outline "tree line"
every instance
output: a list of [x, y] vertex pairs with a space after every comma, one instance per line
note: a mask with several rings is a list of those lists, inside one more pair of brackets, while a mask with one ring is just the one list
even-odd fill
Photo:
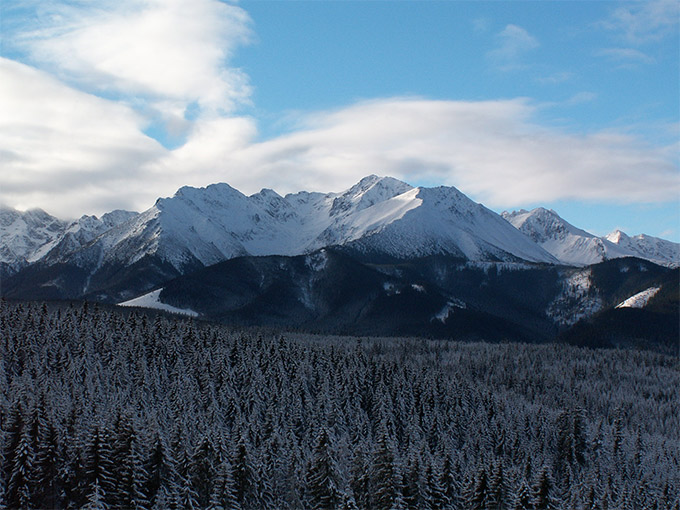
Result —
[[680, 374], [676, 358], [648, 352], [581, 349], [557, 345], [463, 343], [417, 339], [362, 339], [296, 335], [270, 331], [240, 330], [161, 315], [85, 304], [62, 306], [1, 301], [0, 306], [0, 508], [158, 509], [163, 508], [259, 509], [573, 509], [680, 509], [680, 417], [677, 408]]

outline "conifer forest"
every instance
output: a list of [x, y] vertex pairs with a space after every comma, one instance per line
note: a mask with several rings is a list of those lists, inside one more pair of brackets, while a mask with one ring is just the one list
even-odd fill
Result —
[[255, 329], [242, 330], [162, 314], [84, 304], [1, 303], [0, 308], [0, 508], [84, 509], [477, 509], [676, 510], [680, 508], [680, 371], [677, 357], [647, 351], [588, 349], [556, 344], [474, 343], [397, 338], [351, 338], [307, 335]]

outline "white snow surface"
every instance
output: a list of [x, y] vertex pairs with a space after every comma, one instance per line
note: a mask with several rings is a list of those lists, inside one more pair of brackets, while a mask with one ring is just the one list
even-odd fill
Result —
[[117, 210], [101, 217], [85, 216], [68, 225], [42, 211], [20, 212], [0, 209], [0, 261], [20, 267], [37, 260], [73, 263], [93, 273], [106, 264], [130, 265], [149, 255], [157, 256], [180, 272], [197, 265], [208, 266], [237, 256], [254, 255], [302, 255], [333, 245], [349, 245], [358, 250], [406, 258], [440, 254], [456, 255], [473, 263], [511, 264], [544, 263], [583, 266], [609, 258], [635, 255], [668, 265], [678, 265], [678, 244], [647, 236], [629, 237], [622, 233], [602, 239], [570, 225], [552, 211], [541, 209], [504, 214], [505, 220], [482, 205], [474, 202], [454, 187], [415, 188], [394, 178], [370, 175], [344, 192], [332, 193], [301, 192], [282, 196], [267, 188], [248, 197], [227, 184], [221, 183], [202, 188], [182, 187], [173, 197], [159, 199], [154, 206], [140, 214]]
[[415, 188], [394, 178], [371, 175], [344, 192], [327, 194], [303, 192], [281, 196], [268, 188], [248, 197], [223, 182], [203, 188], [182, 187], [172, 198], [159, 199], [152, 208], [109, 230], [87, 246], [79, 256], [99, 265], [109, 262], [134, 263], [146, 255], [155, 254], [181, 271], [184, 265], [198, 262], [206, 266], [241, 255], [297, 255], [309, 253], [328, 246], [351, 244], [357, 248], [403, 257], [448, 253], [465, 257], [470, 260], [493, 261], [500, 260], [557, 263], [556, 259], [523, 235], [496, 214], [471, 200], [453, 187]]
[[64, 255], [68, 255], [81, 248], [98, 236], [136, 216], [137, 213], [119, 210], [104, 214], [100, 219], [95, 216], [84, 216], [72, 222], [62, 221], [39, 209], [22, 212], [7, 208], [0, 208], [0, 262], [5, 262], [11, 267], [18, 268], [38, 260], [59, 261]]
[[189, 309], [180, 309], [164, 303], [160, 302], [160, 294], [163, 289], [158, 289], [128, 301], [118, 303], [118, 306], [135, 307], [155, 309], [161, 310], [173, 313], [197, 317], [198, 313]]
[[617, 305], [616, 308], [644, 308], [648, 304], [649, 300], [657, 294], [661, 287], [651, 287], [632, 296]]
[[603, 306], [602, 300], [600, 296], [592, 286], [592, 272], [590, 268], [576, 270], [563, 281], [563, 286], [560, 293], [547, 309], [546, 314], [554, 320], [557, 324], [562, 325], [571, 326], [580, 320], [591, 316], [601, 310]]
[[449, 300], [445, 306], [433, 317], [432, 317], [431, 321], [438, 320], [444, 324], [445, 324], [448, 319], [452, 313], [454, 313], [455, 308], [466, 309], [466, 303], [455, 299], [453, 300]]
[[19, 268], [37, 259], [56, 242], [65, 230], [67, 223], [58, 219], [39, 209], [22, 212], [2, 207], [0, 211], [0, 261], [5, 263], [14, 268]]
[[530, 211], [523, 210], [511, 212], [502, 212], [504, 218], [565, 265], [580, 266], [590, 265], [610, 259], [635, 256], [663, 265], [674, 267], [680, 266], [680, 244], [667, 241], [642, 234], [631, 238], [622, 232], [618, 231], [603, 237], [598, 237], [572, 225], [560, 217], [555, 211], [542, 208], [537, 208]]
[[623, 250], [628, 252], [635, 256], [669, 267], [680, 267], [680, 243], [676, 243], [655, 237], [641, 234], [631, 237], [619, 230], [617, 230], [605, 236], [606, 240]]

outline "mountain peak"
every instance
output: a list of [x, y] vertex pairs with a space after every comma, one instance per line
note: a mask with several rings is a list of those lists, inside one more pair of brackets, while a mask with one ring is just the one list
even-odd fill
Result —
[[362, 210], [395, 197], [413, 189], [410, 185], [392, 177], [380, 177], [376, 175], [369, 175], [347, 190], [334, 199], [331, 211], [331, 217], [351, 210], [355, 212]]
[[618, 229], [616, 229], [616, 230], [606, 235], [605, 238], [609, 241], [613, 243], [618, 244], [627, 239], [629, 239], [629, 236], [622, 231]]

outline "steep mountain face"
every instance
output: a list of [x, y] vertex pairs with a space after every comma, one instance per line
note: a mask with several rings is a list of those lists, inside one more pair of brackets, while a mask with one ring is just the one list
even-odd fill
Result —
[[22, 212], [7, 208], [0, 208], [0, 261], [1, 275], [8, 276], [34, 262], [41, 261], [48, 263], [56, 263], [78, 250], [106, 231], [137, 216], [137, 213], [119, 210], [104, 214], [100, 219], [95, 216], [84, 216], [70, 223], [58, 219], [39, 209]]
[[54, 241], [49, 244], [47, 253], [41, 259], [47, 262], [57, 262], [83, 247], [100, 235], [108, 231], [116, 226], [126, 222], [138, 215], [138, 213], [121, 210], [115, 210], [105, 214], [100, 218], [85, 215], [69, 224], [66, 227]]
[[7, 208], [0, 208], [0, 276], [14, 273], [31, 262], [40, 259], [49, 249], [65, 230], [67, 223], [60, 220], [39, 209], [22, 212]]
[[[206, 266], [238, 256], [251, 255], [294, 255], [306, 253], [328, 246], [347, 245], [358, 251], [377, 253], [399, 258], [445, 253], [472, 260], [527, 260], [533, 262], [556, 263], [555, 259], [508, 225], [494, 213], [470, 200], [454, 188], [425, 189], [412, 187], [395, 179], [369, 176], [345, 192], [324, 194], [303, 192], [283, 197], [268, 189], [248, 197], [225, 184], [211, 185], [204, 189], [181, 188], [173, 198], [162, 199], [123, 230], [116, 230], [98, 240], [98, 244], [108, 247], [102, 263], [115, 260], [128, 265], [138, 259], [141, 254], [157, 256], [182, 272], [185, 266], [197, 263]], [[127, 246], [124, 250], [117, 249], [120, 244]]]
[[[366, 225], [343, 242], [364, 251], [388, 254], [396, 258], [410, 258], [438, 254], [449, 254], [473, 261], [527, 261], [537, 263], [558, 263], [555, 258], [509, 226], [500, 216], [481, 205], [472, 201], [455, 188], [448, 187], [417, 188], [386, 201], [351, 218], [351, 225]], [[375, 221], [387, 217], [397, 211], [396, 218], [391, 221]], [[367, 225], [369, 221], [374, 221], [375, 225]], [[383, 214], [383, 210], [388, 210], [389, 214]]]
[[565, 265], [585, 266], [616, 258], [627, 257], [639, 257], [661, 265], [676, 267], [680, 264], [680, 244], [644, 235], [640, 235], [632, 238], [619, 231], [603, 237], [598, 237], [572, 225], [560, 217], [555, 211], [538, 208], [529, 211], [523, 210], [511, 212], [503, 212], [501, 216]]
[[556, 259], [491, 211], [473, 202], [455, 188], [416, 188], [392, 178], [368, 176], [345, 192], [328, 194], [301, 192], [283, 197], [268, 188], [248, 197], [226, 184], [217, 184], [199, 189], [184, 186], [171, 198], [159, 199], [153, 207], [138, 215], [117, 215], [118, 221], [103, 225], [99, 219], [85, 218], [70, 226], [61, 240], [21, 282], [21, 286], [54, 283], [54, 267], [68, 267], [74, 275], [69, 282], [74, 297], [87, 296], [97, 299], [119, 300], [151, 288], [170, 278], [235, 257], [251, 255], [299, 255], [330, 246], [345, 246], [354, 253], [387, 256], [400, 259], [435, 254], [447, 254], [474, 261], [526, 261], [538, 263], [557, 263]]
[[605, 236], [605, 239], [611, 243], [635, 256], [646, 259], [665, 266], [672, 267], [676, 267], [680, 266], [680, 244], [643, 234], [632, 237], [630, 237], [621, 231], [617, 230]]
[[[654, 310], [656, 295], [672, 295], [677, 286], [673, 279], [677, 272], [640, 259], [621, 258], [585, 268], [529, 264], [467, 262], [450, 255], [437, 255], [391, 263], [374, 264], [360, 261], [337, 249], [323, 249], [306, 255], [296, 256], [239, 257], [207, 267], [165, 283], [163, 287], [121, 304], [166, 310], [232, 324], [282, 327], [308, 331], [360, 335], [409, 335], [450, 338], [539, 342], [554, 340], [559, 333], [581, 327], [580, 323], [610, 312], [630, 298], [653, 288], [657, 292], [639, 307]], [[632, 342], [637, 346], [672, 352], [669, 332], [678, 318], [678, 308], [668, 307], [664, 312], [650, 312], [661, 329], [656, 332], [652, 323], [646, 330], [638, 325], [634, 338], [626, 339], [624, 332], [612, 340], [597, 345], [617, 346]]]

